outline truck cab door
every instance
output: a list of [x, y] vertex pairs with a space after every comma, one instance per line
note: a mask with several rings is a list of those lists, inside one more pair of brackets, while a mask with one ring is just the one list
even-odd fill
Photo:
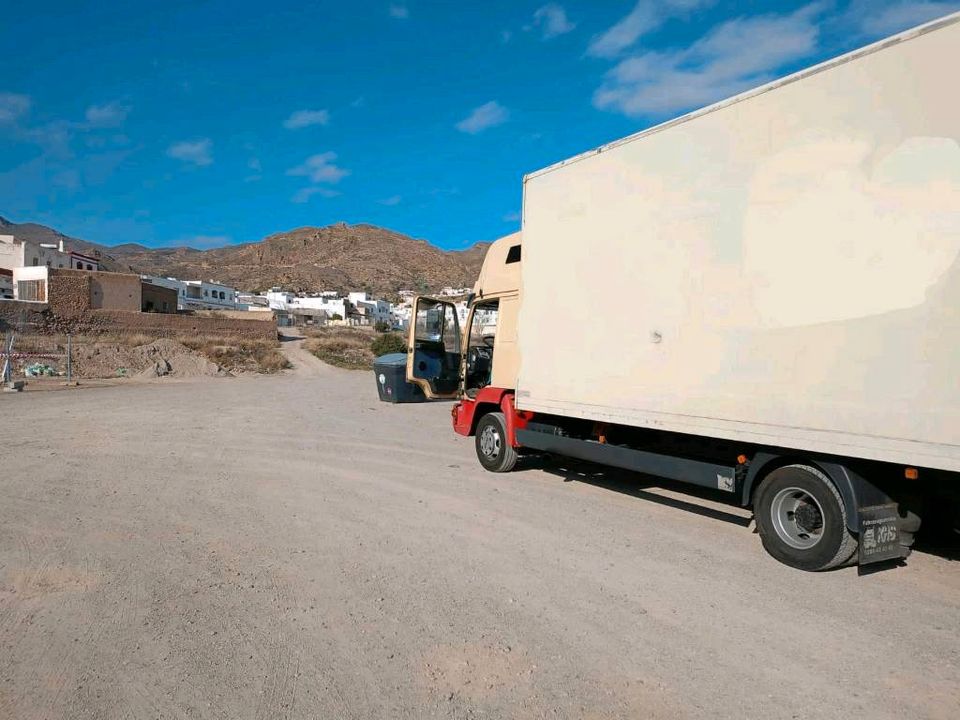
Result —
[[454, 398], [458, 394], [461, 357], [461, 335], [455, 306], [451, 303], [426, 297], [416, 297], [414, 304], [411, 326], [409, 331], [406, 376], [408, 381], [420, 386], [428, 398]]

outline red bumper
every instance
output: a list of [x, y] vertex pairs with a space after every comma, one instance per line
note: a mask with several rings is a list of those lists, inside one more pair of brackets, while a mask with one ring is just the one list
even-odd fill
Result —
[[475, 401], [468, 399], [463, 399], [454, 405], [451, 411], [453, 427], [456, 433], [465, 436], [470, 436], [473, 425], [473, 418], [476, 405]]
[[519, 447], [515, 435], [515, 430], [526, 426], [534, 413], [514, 410], [514, 391], [499, 388], [487, 387], [480, 390], [474, 398], [462, 398], [451, 410], [453, 428], [459, 435], [468, 436], [473, 434], [477, 419], [484, 414], [499, 410], [504, 414], [507, 431], [507, 440], [514, 447]]

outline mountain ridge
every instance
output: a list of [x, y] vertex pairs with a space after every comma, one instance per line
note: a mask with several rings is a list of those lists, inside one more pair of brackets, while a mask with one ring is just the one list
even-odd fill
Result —
[[0, 216], [0, 232], [36, 242], [64, 242], [66, 247], [85, 253], [99, 252], [105, 269], [192, 279], [216, 280], [246, 290], [260, 291], [277, 285], [293, 291], [345, 290], [365, 290], [376, 293], [393, 293], [401, 289], [424, 291], [437, 290], [445, 286], [471, 286], [477, 277], [488, 243], [477, 243], [464, 250], [451, 251], [443, 250], [426, 241], [368, 223], [307, 226], [271, 234], [259, 241], [202, 250], [186, 246], [150, 248], [134, 243], [108, 246], [68, 236], [52, 228], [36, 223], [14, 223]]

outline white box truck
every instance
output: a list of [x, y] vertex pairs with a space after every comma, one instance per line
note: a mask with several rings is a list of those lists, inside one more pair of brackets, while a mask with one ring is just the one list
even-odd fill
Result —
[[525, 449], [569, 456], [720, 489], [753, 509], [765, 549], [784, 563], [810, 570], [903, 557], [923, 513], [956, 507], [960, 466], [960, 96], [952, 90], [960, 63], [960, 14], [952, 15], [526, 176], [521, 233], [495, 242], [488, 251], [462, 331], [452, 304], [420, 297], [411, 328], [408, 378], [434, 397], [460, 397], [452, 415], [456, 432], [476, 436], [477, 456], [488, 470], [509, 471]]

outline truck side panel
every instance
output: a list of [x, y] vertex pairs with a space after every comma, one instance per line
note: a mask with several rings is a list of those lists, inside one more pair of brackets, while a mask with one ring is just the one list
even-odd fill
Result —
[[857, 457], [960, 471], [960, 95], [950, 91], [960, 59], [960, 23], [953, 21], [853, 55], [819, 70], [529, 177], [525, 182], [517, 405], [519, 409]]

